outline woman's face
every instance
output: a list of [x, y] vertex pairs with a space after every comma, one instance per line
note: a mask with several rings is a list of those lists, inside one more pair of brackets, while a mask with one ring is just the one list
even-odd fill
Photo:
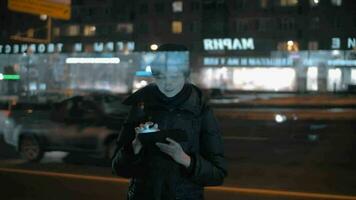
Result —
[[180, 71], [172, 69], [166, 69], [168, 70], [160, 71], [154, 75], [155, 81], [160, 91], [168, 97], [172, 97], [179, 93], [182, 89], [185, 83], [185, 79], [184, 75], [182, 71]]

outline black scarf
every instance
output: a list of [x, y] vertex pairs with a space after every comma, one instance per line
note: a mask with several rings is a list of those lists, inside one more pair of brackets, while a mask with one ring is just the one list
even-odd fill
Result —
[[154, 89], [153, 93], [156, 98], [157, 102], [164, 105], [169, 107], [170, 108], [175, 108], [179, 106], [185, 102], [188, 99], [192, 92], [192, 86], [189, 84], [185, 84], [180, 92], [176, 94], [176, 95], [172, 97], [168, 97], [163, 93], [160, 91], [157, 85], [154, 88]]

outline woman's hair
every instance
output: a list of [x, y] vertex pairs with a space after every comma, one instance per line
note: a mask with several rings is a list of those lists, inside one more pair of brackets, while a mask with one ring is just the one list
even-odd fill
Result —
[[189, 55], [187, 47], [183, 45], [179, 44], [167, 43], [168, 44], [163, 44], [159, 46], [159, 47], [155, 53], [155, 58], [151, 65], [151, 68], [153, 75], [157, 75], [160, 71], [164, 71], [168, 69], [169, 68], [175, 68], [179, 71], [183, 72], [184, 76], [188, 78], [190, 74], [189, 63]]

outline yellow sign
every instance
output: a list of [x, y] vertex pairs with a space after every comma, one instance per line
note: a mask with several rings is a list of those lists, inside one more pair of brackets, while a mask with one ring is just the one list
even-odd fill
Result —
[[14, 11], [40, 15], [43, 14], [47, 15], [54, 18], [63, 19], [67, 20], [70, 19], [71, 12], [71, 8], [70, 1], [66, 0], [67, 1], [51, 0], [8, 0], [8, 7], [9, 9]]

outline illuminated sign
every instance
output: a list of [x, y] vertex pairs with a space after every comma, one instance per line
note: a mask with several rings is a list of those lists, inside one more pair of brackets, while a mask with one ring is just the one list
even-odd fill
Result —
[[67, 20], [70, 19], [71, 9], [71, 1], [69, 0], [9, 0], [8, 3], [8, 7], [9, 9], [14, 11], [27, 13], [41, 15], [41, 14], [45, 14], [54, 18], [63, 19]]
[[[334, 49], [340, 49], [341, 47], [341, 43], [342, 43], [340, 38], [338, 37], [333, 37], [335, 38], [331, 38], [331, 48]], [[346, 48], [349, 49], [355, 49], [356, 47], [356, 38], [352, 37], [348, 37], [350, 38], [347, 38], [346, 44]]]
[[354, 49], [356, 48], [356, 38], [348, 38], [347, 42], [348, 40], [347, 44], [347, 48]]
[[88, 46], [95, 52], [110, 52], [129, 51], [133, 51], [135, 47], [135, 43], [131, 41], [125, 42], [120, 41], [116, 42], [109, 41], [111, 42], [96, 42], [92, 44], [75, 43], [73, 44], [54, 43], [44, 44], [3, 44], [5, 45], [0, 44], [0, 54], [12, 54], [25, 53], [30, 48], [32, 53], [51, 53], [56, 52], [61, 53], [65, 50], [71, 49], [74, 52], [83, 52], [84, 48]]
[[4, 74], [0, 73], [0, 80], [19, 80], [20, 79], [20, 75], [12, 74]]
[[206, 65], [215, 65], [236, 66], [292, 66], [293, 64], [293, 60], [289, 58], [277, 58], [257, 57], [204, 57], [203, 60], [203, 64]]
[[120, 59], [116, 57], [117, 58], [94, 58], [76, 57], [68, 57], [70, 58], [66, 58], [66, 63], [69, 64], [116, 64], [120, 63]]
[[[283, 67], [298, 66], [293, 63], [293, 59], [289, 58], [278, 58], [258, 57], [203, 57], [203, 65], [206, 66], [252, 66], [279, 67]], [[300, 63], [302, 66], [306, 66], [319, 65], [323, 63], [328, 66], [356, 66], [356, 60], [352, 60], [338, 59], [330, 60], [326, 59], [324, 60], [306, 59], [302, 59]]]
[[255, 49], [254, 40], [253, 38], [233, 38], [235, 39], [227, 38], [215, 38], [213, 39], [205, 39], [203, 40], [204, 50], [210, 51], [213, 50], [253, 50]]

